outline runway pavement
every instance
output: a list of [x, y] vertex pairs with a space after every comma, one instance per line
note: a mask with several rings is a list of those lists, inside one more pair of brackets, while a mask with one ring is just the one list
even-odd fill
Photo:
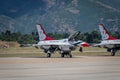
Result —
[[120, 80], [120, 56], [84, 56], [75, 56], [77, 57], [69, 58], [24, 58], [16, 57], [4, 58], [0, 58], [0, 80]]

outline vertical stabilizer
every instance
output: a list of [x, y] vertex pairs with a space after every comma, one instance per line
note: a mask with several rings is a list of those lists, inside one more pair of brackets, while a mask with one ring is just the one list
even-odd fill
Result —
[[102, 40], [115, 40], [118, 39], [114, 37], [109, 34], [109, 33], [103, 24], [99, 24], [99, 28], [102, 38]]
[[38, 24], [36, 25], [39, 37], [40, 42], [41, 41], [46, 40], [53, 40], [55, 39], [48, 36], [47, 35], [44, 30], [41, 24]]

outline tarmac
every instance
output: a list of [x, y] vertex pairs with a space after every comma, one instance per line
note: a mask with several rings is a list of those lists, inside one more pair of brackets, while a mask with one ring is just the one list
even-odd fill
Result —
[[69, 58], [39, 58], [31, 57], [27, 58], [23, 57], [8, 57], [0, 58], [0, 80], [120, 80], [120, 56], [75, 56], [77, 57]]

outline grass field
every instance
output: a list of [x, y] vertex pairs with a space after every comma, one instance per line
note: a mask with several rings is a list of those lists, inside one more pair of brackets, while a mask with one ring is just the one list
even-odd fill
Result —
[[[20, 48], [8, 48], [0, 49], [0, 57], [46, 57], [46, 54], [44, 54], [43, 50], [34, 48], [35, 47], [26, 47], [22, 48], [18, 47]], [[72, 51], [72, 55], [75, 56], [109, 56], [112, 54], [110, 53], [109, 53], [105, 50], [107, 49], [102, 48], [92, 47], [85, 47], [87, 48], [83, 48], [83, 52], [82, 53], [78, 51], [78, 49], [74, 51]], [[61, 57], [61, 56], [58, 52], [54, 52], [56, 53], [51, 56], [53, 57]], [[120, 56], [120, 52], [118, 52], [117, 51], [116, 56]]]

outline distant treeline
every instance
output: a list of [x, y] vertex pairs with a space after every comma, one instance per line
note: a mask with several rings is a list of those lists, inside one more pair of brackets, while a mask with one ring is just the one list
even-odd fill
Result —
[[[8, 30], [5, 32], [1, 32], [0, 35], [0, 40], [3, 41], [16, 41], [21, 44], [34, 44], [38, 42], [39, 41], [38, 34], [37, 32], [33, 32], [30, 34], [22, 34], [19, 32], [12, 32]], [[81, 33], [77, 38], [87, 42], [90, 43], [96, 43], [100, 42], [101, 38], [101, 36], [99, 32], [97, 31], [91, 31], [93, 32], [89, 32]], [[70, 34], [66, 33], [48, 33], [49, 36], [54, 38], [57, 39], [68, 38]], [[113, 36], [119, 38], [120, 38], [120, 32], [119, 32], [112, 33]]]

